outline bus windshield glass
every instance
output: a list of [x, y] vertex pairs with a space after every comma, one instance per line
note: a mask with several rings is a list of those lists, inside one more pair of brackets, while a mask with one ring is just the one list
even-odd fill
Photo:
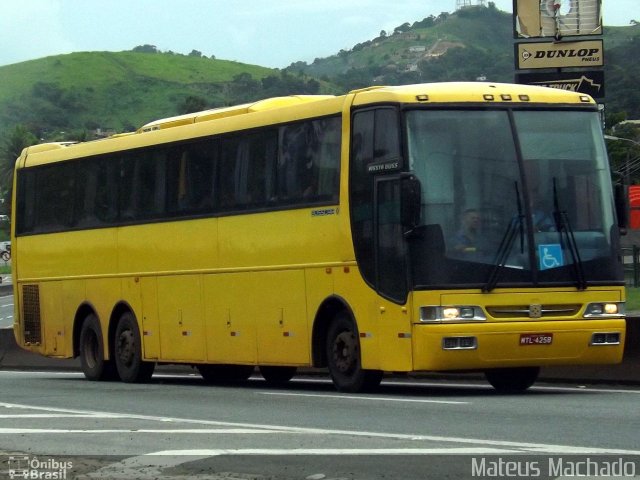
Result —
[[406, 112], [407, 149], [410, 169], [421, 182], [422, 200], [420, 225], [408, 237], [413, 288], [457, 287], [466, 286], [490, 291], [497, 286], [539, 285], [573, 285], [580, 288], [605, 282], [621, 281], [621, 272], [615, 256], [618, 235], [613, 210], [611, 180], [598, 112], [582, 110], [448, 110], [414, 110]]

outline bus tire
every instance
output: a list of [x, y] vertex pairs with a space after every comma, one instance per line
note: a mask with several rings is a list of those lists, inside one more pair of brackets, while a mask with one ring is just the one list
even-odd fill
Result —
[[259, 369], [261, 374], [268, 384], [273, 385], [283, 385], [289, 382], [293, 377], [296, 373], [297, 369], [296, 367], [280, 366], [260, 366]]
[[538, 377], [540, 371], [540, 367], [519, 367], [517, 368], [504, 368], [492, 369], [485, 371], [485, 376], [488, 382], [500, 393], [520, 393], [526, 390], [534, 384]]
[[141, 339], [137, 323], [134, 317], [130, 312], [126, 312], [120, 318], [117, 325], [114, 342], [114, 353], [115, 363], [121, 380], [126, 383], [143, 383], [149, 381], [153, 373], [156, 363], [144, 361], [142, 357], [142, 352]]
[[378, 370], [366, 370], [361, 368], [360, 343], [355, 327], [349, 316], [346, 312], [342, 312], [337, 315], [328, 328], [327, 341], [327, 361], [329, 372], [335, 387], [339, 391], [353, 393], [371, 390], [376, 388], [382, 380], [383, 372]]
[[90, 314], [85, 319], [82, 325], [79, 340], [79, 352], [81, 368], [86, 378], [92, 381], [101, 381], [114, 380], [118, 378], [116, 367], [113, 361], [105, 360], [104, 355], [104, 347], [103, 338], [99, 321], [95, 314]]
[[253, 374], [254, 369], [254, 365], [211, 364], [198, 364], [196, 367], [206, 383], [213, 384], [223, 384], [240, 382], [245, 381]]

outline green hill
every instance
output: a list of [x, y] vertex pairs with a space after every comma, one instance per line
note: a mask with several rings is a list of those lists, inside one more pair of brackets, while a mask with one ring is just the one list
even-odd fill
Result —
[[26, 124], [34, 131], [41, 133], [58, 129], [112, 129], [118, 131], [134, 129], [151, 120], [180, 113], [189, 98], [199, 99], [202, 108], [224, 105], [235, 96], [232, 84], [251, 82], [257, 87], [262, 79], [280, 74], [276, 70], [228, 61], [164, 53], [145, 53], [129, 51], [120, 53], [106, 52], [73, 53], [0, 67], [0, 133], [17, 124]]
[[[355, 45], [350, 51], [344, 50], [330, 57], [316, 60], [310, 65], [303, 62], [294, 63], [288, 69], [334, 82], [344, 90], [375, 84], [402, 84], [425, 82], [484, 79], [490, 81], [513, 82], [515, 74], [513, 52], [513, 15], [499, 10], [490, 2], [488, 7], [475, 7], [464, 9], [452, 14], [443, 13], [437, 17], [431, 16], [412, 24], [406, 23], [395, 28], [393, 32], [382, 32], [378, 38]], [[640, 25], [624, 27], [604, 27], [606, 88], [607, 94], [606, 103], [608, 112], [625, 112], [629, 118], [640, 118], [640, 93], [635, 80], [640, 77], [640, 63], [630, 60], [636, 57], [640, 43]]]

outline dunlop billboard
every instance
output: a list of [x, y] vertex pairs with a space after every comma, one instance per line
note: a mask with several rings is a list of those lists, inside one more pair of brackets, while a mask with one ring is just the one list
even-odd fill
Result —
[[603, 40], [591, 40], [589, 41], [563, 42], [555, 43], [549, 42], [519, 43], [515, 45], [516, 68], [521, 70], [551, 68], [597, 67], [604, 66]]
[[602, 0], [513, 0], [514, 24], [514, 38], [528, 38], [532, 39], [544, 37], [553, 37], [602, 35], [603, 31], [602, 16]]
[[605, 97], [604, 71], [600, 70], [590, 71], [582, 71], [578, 72], [562, 72], [526, 73], [516, 72], [516, 83], [542, 86], [575, 92], [587, 94], [597, 99], [601, 99]]

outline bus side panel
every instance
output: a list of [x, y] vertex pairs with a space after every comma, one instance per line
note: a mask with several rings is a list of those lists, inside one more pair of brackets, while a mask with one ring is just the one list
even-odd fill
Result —
[[249, 275], [231, 273], [227, 274], [209, 275], [204, 277], [204, 297], [207, 346], [207, 362], [212, 363], [225, 363], [256, 364], [257, 354], [256, 336], [253, 316], [257, 314], [260, 320], [262, 315], [254, 310], [250, 310], [253, 296], [259, 293], [248, 290], [246, 281]]
[[135, 225], [124, 227], [118, 229], [118, 271], [123, 274], [128, 274], [133, 276], [141, 274], [165, 274], [169, 272], [185, 272], [210, 269], [218, 267], [217, 242], [217, 218], [208, 219], [140, 225]]
[[389, 371], [408, 371], [412, 369], [412, 354], [410, 309], [393, 303], [378, 296], [363, 280], [357, 269], [354, 267], [346, 270], [340, 269], [335, 273], [336, 293], [346, 299], [353, 310], [360, 338], [362, 368], [369, 369], [377, 369]]
[[202, 303], [202, 280], [200, 275], [179, 275], [177, 276], [165, 276], [157, 278], [159, 322], [160, 332], [160, 348], [162, 360], [169, 360], [205, 362], [206, 358], [206, 348], [204, 318]]
[[54, 356], [72, 356], [67, 354], [68, 347], [71, 342], [72, 328], [65, 328], [65, 324], [63, 290], [63, 282], [44, 282], [39, 284], [40, 305], [44, 339], [44, 354]]
[[63, 277], [113, 274], [116, 270], [116, 229], [99, 229], [95, 230], [79, 231], [60, 234], [48, 234], [19, 237], [17, 241], [20, 255], [17, 280], [24, 280]]
[[[398, 305], [382, 298], [378, 298], [371, 315], [376, 315], [378, 344], [377, 348], [380, 358], [379, 369], [387, 371], [409, 371], [413, 369], [412, 352], [412, 343], [411, 334], [412, 330], [410, 318], [410, 308]], [[366, 369], [366, 362], [362, 364]]]
[[310, 364], [310, 352], [308, 339], [309, 333], [306, 317], [305, 290], [305, 279], [303, 270], [294, 270], [290, 271], [263, 272], [253, 275], [246, 280], [250, 290], [255, 292], [250, 309], [254, 311], [253, 315], [257, 335], [258, 359], [258, 364], [285, 364], [306, 365]]
[[143, 346], [144, 358], [150, 360], [156, 360], [160, 358], [160, 335], [157, 286], [157, 279], [154, 277], [145, 277], [140, 279], [141, 291], [142, 313], [141, 324], [141, 337]]

